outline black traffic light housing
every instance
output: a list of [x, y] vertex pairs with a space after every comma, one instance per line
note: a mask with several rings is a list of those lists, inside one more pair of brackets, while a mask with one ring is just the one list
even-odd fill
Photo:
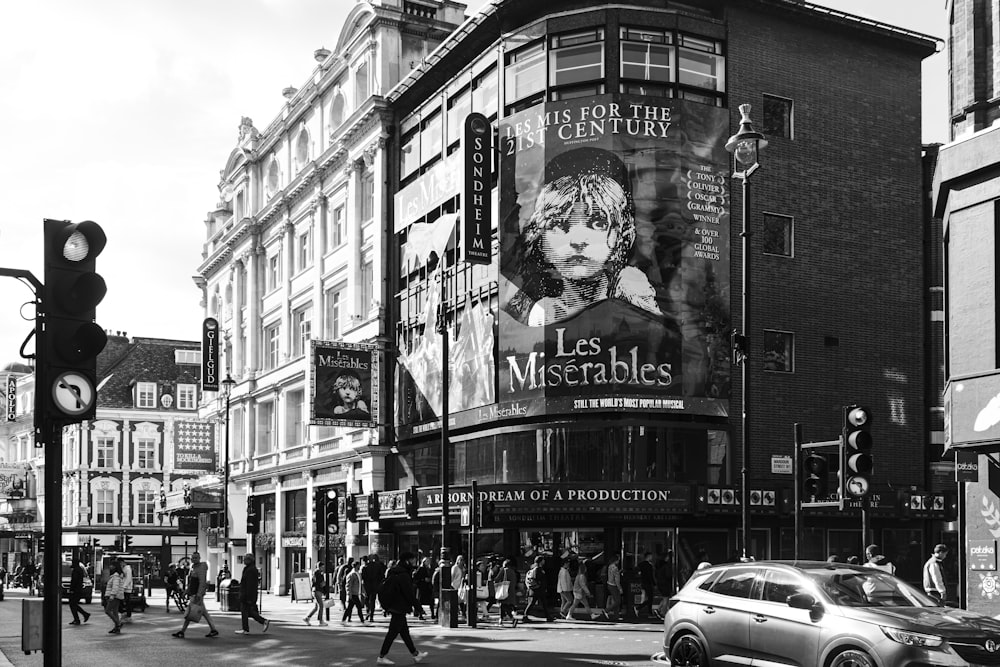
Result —
[[56, 422], [69, 423], [95, 419], [96, 415], [97, 357], [106, 345], [107, 337], [103, 329], [95, 323], [96, 307], [103, 299], [107, 290], [104, 279], [96, 272], [96, 259], [106, 246], [106, 237], [100, 225], [91, 221], [77, 223], [46, 219], [44, 223], [44, 283], [42, 302], [43, 330], [39, 344], [42, 385], [37, 390], [42, 393], [41, 406], [45, 417]]
[[378, 521], [380, 517], [380, 512], [379, 495], [378, 491], [372, 491], [368, 498], [368, 512], [369, 520]]
[[412, 486], [405, 490], [405, 511], [408, 519], [418, 519], [419, 504], [417, 488]]
[[865, 499], [871, 492], [871, 476], [873, 469], [873, 458], [871, 453], [873, 442], [870, 430], [872, 422], [871, 412], [867, 408], [856, 405], [844, 406], [843, 435], [840, 449], [841, 453], [840, 493], [843, 499]]
[[803, 503], [824, 502], [829, 495], [828, 482], [829, 462], [826, 455], [816, 452], [804, 452], [802, 458], [802, 486], [801, 490]]
[[260, 531], [260, 517], [254, 504], [252, 498], [248, 498], [247, 506], [246, 527], [246, 531], [248, 535], [257, 535]]
[[495, 522], [495, 502], [488, 500], [479, 504], [480, 521], [479, 523], [480, 527], [485, 528], [492, 527]]
[[133, 540], [132, 536], [124, 532], [124, 551], [131, 551]]
[[331, 534], [335, 534], [339, 532], [339, 498], [335, 496], [331, 498], [324, 497], [325, 507], [325, 523], [327, 532]]
[[357, 522], [357, 506], [356, 497], [351, 494], [347, 494], [345, 501], [345, 512], [347, 521]]

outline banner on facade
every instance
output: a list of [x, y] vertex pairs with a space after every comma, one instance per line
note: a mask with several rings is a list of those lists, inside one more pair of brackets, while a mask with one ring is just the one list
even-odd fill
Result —
[[25, 495], [25, 488], [26, 472], [24, 466], [20, 464], [8, 463], [0, 463], [0, 499], [12, 499], [23, 498]]
[[17, 378], [13, 375], [7, 375], [6, 380], [6, 421], [15, 421], [17, 413]]
[[218, 468], [215, 438], [215, 430], [216, 426], [213, 422], [192, 420], [188, 421], [179, 420], [174, 422], [173, 438], [174, 442], [174, 468], [185, 470], [214, 471]]
[[219, 391], [218, 369], [219, 361], [219, 349], [218, 342], [219, 328], [218, 321], [213, 318], [207, 318], [203, 321], [202, 344], [202, 391]]
[[310, 424], [327, 426], [372, 427], [379, 425], [379, 357], [378, 346], [374, 344], [321, 341], [312, 340], [311, 344], [310, 377]]
[[729, 131], [729, 111], [691, 102], [614, 94], [542, 104], [500, 120], [500, 193], [499, 197], [500, 285], [498, 400], [501, 407], [526, 415], [609, 411], [665, 412], [727, 416], [730, 391], [729, 233], [728, 156], [724, 145]]

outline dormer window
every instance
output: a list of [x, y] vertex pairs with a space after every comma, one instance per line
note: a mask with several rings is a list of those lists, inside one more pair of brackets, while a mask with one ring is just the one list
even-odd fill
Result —
[[135, 386], [134, 394], [135, 404], [136, 408], [155, 408], [157, 404], [156, 401], [157, 387], [155, 382], [138, 382]]

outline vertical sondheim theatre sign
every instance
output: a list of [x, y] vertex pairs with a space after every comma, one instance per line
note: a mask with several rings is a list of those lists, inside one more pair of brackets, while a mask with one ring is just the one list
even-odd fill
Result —
[[372, 427], [378, 424], [379, 412], [378, 347], [372, 344], [319, 341], [313, 340], [311, 344], [311, 377], [310, 384], [311, 398], [310, 425]]
[[491, 153], [492, 128], [487, 118], [482, 113], [470, 113], [465, 120], [463, 140], [464, 168], [463, 188], [461, 198], [465, 257], [466, 262], [478, 264], [490, 264], [492, 260], [490, 201], [492, 158]]

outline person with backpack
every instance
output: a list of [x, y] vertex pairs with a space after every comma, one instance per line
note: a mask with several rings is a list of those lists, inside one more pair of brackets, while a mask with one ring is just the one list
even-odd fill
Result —
[[[549, 613], [546, 603], [546, 574], [544, 568], [545, 557], [540, 555], [535, 558], [533, 566], [526, 575], [525, 582], [527, 589], [527, 602], [522, 615], [521, 622], [530, 622], [529, 613], [534, 606], [540, 605], [547, 622], [553, 622], [553, 618]], [[514, 619], [515, 628], [518, 621]]]
[[393, 661], [386, 657], [396, 637], [401, 636], [415, 663], [419, 663], [427, 657], [428, 653], [418, 651], [415, 647], [409, 632], [407, 617], [416, 604], [413, 581], [411, 575], [414, 565], [415, 556], [409, 552], [404, 552], [395, 565], [388, 573], [378, 590], [378, 596], [381, 607], [390, 614], [389, 627], [376, 661], [377, 665], [394, 665]]
[[326, 584], [323, 563], [318, 563], [313, 572], [311, 580], [312, 593], [314, 602], [314, 606], [303, 620], [308, 625], [310, 625], [312, 616], [316, 613], [317, 617], [318, 625], [323, 626], [329, 625], [325, 622], [323, 613], [324, 607], [324, 593], [326, 588]]

